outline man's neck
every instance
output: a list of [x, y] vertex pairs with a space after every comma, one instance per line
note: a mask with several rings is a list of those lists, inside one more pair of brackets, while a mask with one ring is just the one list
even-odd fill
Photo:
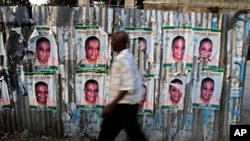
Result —
[[117, 53], [118, 54], [124, 50], [128, 48], [124, 47], [122, 48], [121, 49], [116, 51]]

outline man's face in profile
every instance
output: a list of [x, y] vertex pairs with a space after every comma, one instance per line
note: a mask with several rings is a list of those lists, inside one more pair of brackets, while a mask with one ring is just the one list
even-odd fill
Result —
[[47, 63], [49, 59], [50, 55], [51, 48], [50, 47], [50, 43], [46, 41], [41, 41], [38, 45], [36, 49], [37, 54], [37, 58], [39, 62], [43, 64], [43, 63]]
[[98, 56], [99, 56], [100, 45], [98, 40], [92, 39], [94, 40], [91, 40], [88, 42], [86, 48], [85, 46], [85, 51], [87, 60], [94, 61], [96, 61]]
[[37, 87], [36, 85], [35, 91], [37, 102], [42, 105], [45, 106], [47, 102], [48, 94], [48, 86], [44, 85], [38, 85]]
[[88, 103], [91, 104], [95, 104], [96, 99], [98, 95], [98, 85], [95, 83], [88, 83], [85, 89], [84, 90], [85, 94], [85, 98]]

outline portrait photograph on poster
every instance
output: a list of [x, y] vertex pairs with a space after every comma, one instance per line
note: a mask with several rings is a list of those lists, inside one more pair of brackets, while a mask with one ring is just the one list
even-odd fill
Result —
[[87, 70], [85, 69], [92, 70], [97, 70], [95, 69], [101, 70], [105, 70], [107, 66], [108, 56], [108, 36], [106, 32], [98, 26], [75, 26], [75, 36], [76, 42], [75, 40], [75, 45], [77, 52], [77, 68], [80, 70]]
[[95, 72], [81, 71], [77, 71], [75, 75], [75, 81], [76, 79], [75, 86], [76, 106], [77, 109], [85, 110], [89, 110], [102, 109], [104, 106], [106, 97], [106, 93], [105, 80], [106, 76], [105, 72]]
[[29, 108], [33, 110], [49, 110], [56, 111], [57, 109], [57, 97], [56, 80], [55, 73], [53, 72], [29, 72], [25, 73], [26, 85], [27, 90], [28, 94], [29, 102]]
[[58, 61], [58, 46], [56, 43], [53, 35], [50, 28], [43, 28], [44, 32], [38, 31], [39, 30], [43, 30], [40, 28], [37, 29], [35, 28], [28, 42], [28, 50], [33, 52], [35, 56], [33, 62], [34, 70], [37, 71], [57, 71], [58, 69], [59, 62]]
[[191, 39], [192, 35], [192, 29], [188, 27], [167, 26], [162, 28], [164, 29], [163, 36], [163, 67], [166, 68], [171, 68], [176, 64], [182, 63], [182, 66], [189, 68], [192, 68], [193, 60], [193, 44]]
[[182, 75], [176, 76], [172, 73], [169, 73], [167, 77], [167, 81], [163, 85], [163, 90], [161, 104], [161, 110], [183, 110], [183, 102], [185, 95], [186, 76], [187, 75]]
[[131, 50], [135, 50], [138, 51], [134, 53], [139, 54], [135, 56], [139, 57], [138, 60], [138, 67], [141, 73], [142, 72], [143, 74], [147, 74], [146, 73], [149, 68], [149, 64], [152, 64], [154, 61], [154, 51], [152, 37], [153, 39], [152, 33], [152, 29], [148, 27], [125, 27], [125, 30], [129, 35], [130, 40], [136, 39], [137, 43], [137, 48]]
[[222, 90], [223, 78], [224, 70], [222, 69], [217, 70], [209, 69], [203, 69], [201, 73], [201, 76], [199, 80], [195, 81], [194, 86], [193, 88], [192, 86], [192, 102], [193, 108], [197, 108], [212, 109], [219, 110], [220, 108], [220, 99]]
[[143, 98], [139, 103], [139, 109], [138, 114], [153, 114], [154, 97], [154, 76], [153, 74], [149, 74], [144, 76], [146, 80], [147, 81], [143, 82], [142, 86], [143, 88], [142, 93], [143, 91]]
[[194, 48], [195, 48], [194, 52], [194, 56], [198, 57], [199, 62], [204, 66], [202, 67], [213, 68], [218, 68], [219, 62], [220, 46], [221, 34], [220, 30], [201, 29], [198, 29], [194, 28], [193, 30], [193, 34]]

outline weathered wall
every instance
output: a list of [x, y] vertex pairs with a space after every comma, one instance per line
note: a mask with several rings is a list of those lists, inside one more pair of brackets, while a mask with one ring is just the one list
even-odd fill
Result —
[[[41, 6], [39, 7], [32, 7], [32, 13], [30, 18], [26, 7], [1, 7], [1, 31], [3, 35], [4, 46], [7, 54], [2, 62], [2, 71], [8, 85], [8, 89], [11, 100], [10, 108], [5, 110], [1, 110], [0, 121], [0, 132], [1, 136], [8, 136], [8, 134], [19, 133], [21, 137], [29, 136], [28, 131], [34, 135], [39, 136], [43, 135], [57, 137], [72, 137], [84, 139], [89, 138], [95, 139], [98, 134], [99, 126], [101, 120], [99, 116], [101, 111], [88, 111], [75, 109], [74, 74], [76, 70], [74, 30], [74, 25], [98, 25], [107, 32], [109, 36], [116, 31], [122, 29], [126, 26], [134, 27], [135, 26], [139, 27], [144, 26], [152, 28], [153, 45], [155, 63], [149, 66], [151, 70], [156, 69], [159, 75], [154, 81], [154, 110], [153, 115], [140, 115], [140, 120], [143, 129], [146, 133], [150, 141], [157, 137], [160, 140], [195, 140], [199, 141], [204, 140], [229, 140], [229, 124], [238, 124], [240, 116], [243, 91], [239, 91], [232, 97], [231, 88], [242, 88], [244, 83], [245, 64], [247, 45], [247, 33], [244, 20], [238, 20], [238, 15], [232, 21], [229, 14], [223, 14], [201, 13], [196, 12], [183, 14], [171, 11], [127, 9], [119, 8], [97, 7], [59, 7]], [[193, 73], [201, 68], [197, 62], [193, 64], [190, 82], [186, 84], [184, 104], [183, 110], [161, 110], [160, 103], [162, 96], [162, 87], [166, 74], [185, 70], [177, 66], [170, 70], [162, 68], [163, 40], [163, 31], [162, 27], [168, 25], [173, 25], [173, 12], [180, 17], [176, 20], [179, 26], [189, 26], [205, 28], [210, 28], [212, 17], [217, 17], [218, 28], [221, 32], [220, 49], [219, 68], [224, 70], [223, 82], [219, 110], [209, 109], [204, 108], [198, 109], [192, 107], [191, 98], [192, 92], [191, 90], [196, 77]], [[22, 95], [20, 89], [23, 87], [18, 82], [17, 66], [23, 66], [23, 72], [28, 72], [32, 71], [32, 67], [27, 50], [28, 40], [33, 30], [37, 26], [47, 26], [56, 28], [54, 35], [59, 47], [60, 69], [57, 78], [57, 111], [38, 111], [29, 109], [28, 97], [28, 93]], [[66, 58], [60, 51], [65, 52], [65, 44], [69, 47]], [[126, 138], [121, 133], [117, 140], [122, 140]], [[248, 16], [244, 14], [239, 16], [245, 20]], [[184, 20], [185, 15], [189, 18], [190, 23]], [[240, 38], [236, 38], [240, 35], [244, 35]], [[159, 66], [154, 69], [154, 65]]]
[[186, 12], [189, 11], [215, 11], [215, 10], [220, 13], [233, 13], [241, 9], [246, 9], [246, 10], [250, 8], [249, 2], [250, 2], [249, 0], [154, 0], [156, 1], [149, 0], [145, 0], [144, 2], [144, 6], [146, 9], [150, 9], [169, 10], [174, 10]]

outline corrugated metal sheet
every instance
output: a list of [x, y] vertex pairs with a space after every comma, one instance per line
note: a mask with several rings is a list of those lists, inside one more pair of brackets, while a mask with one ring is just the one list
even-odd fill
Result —
[[[236, 23], [230, 23], [235, 20], [230, 20], [231, 16], [228, 14], [217, 14], [197, 12], [185, 13], [179, 13], [175, 11], [147, 10], [143, 10], [128, 8], [90, 7], [63, 7], [41, 6], [32, 6], [31, 18], [26, 7], [0, 7], [1, 11], [1, 31], [3, 38], [3, 44], [6, 51], [6, 55], [1, 63], [3, 69], [1, 71], [7, 84], [9, 94], [11, 101], [10, 107], [1, 110], [0, 121], [0, 132], [1, 136], [8, 136], [8, 134], [21, 133], [22, 138], [33, 135], [38, 136], [43, 135], [57, 137], [80, 137], [83, 139], [96, 139], [99, 131], [99, 126], [101, 122], [100, 114], [100, 110], [89, 111], [76, 109], [75, 100], [75, 73], [77, 60], [76, 59], [77, 53], [74, 26], [78, 25], [83, 26], [99, 25], [107, 34], [109, 39], [110, 35], [115, 31], [125, 29], [125, 27], [147, 27], [152, 28], [152, 36], [151, 41], [154, 62], [148, 66], [147, 73], [154, 73], [154, 89], [153, 93], [154, 99], [154, 107], [152, 115], [140, 115], [139, 120], [148, 139], [153, 141], [158, 140], [178, 140], [182, 141], [187, 140], [198, 141], [229, 140], [229, 125], [239, 123], [241, 109], [246, 60], [247, 40], [247, 34], [246, 22], [249, 16], [245, 14], [240, 14], [235, 18]], [[162, 27], [167, 26], [178, 26], [182, 27], [186, 26], [209, 29], [212, 25], [212, 17], [217, 17], [216, 23], [221, 34], [220, 41], [219, 64], [219, 68], [224, 69], [224, 73], [219, 110], [202, 108], [198, 109], [192, 107], [192, 89], [197, 79], [199, 79], [201, 66], [195, 61], [190, 73], [190, 80], [186, 85], [185, 92], [184, 105], [182, 110], [161, 110], [160, 104], [163, 97], [163, 85], [167, 80], [168, 73], [186, 72], [185, 67], [178, 65], [172, 68], [168, 69], [162, 67], [165, 41], [163, 33], [166, 32]], [[19, 75], [17, 69], [21, 69], [24, 72], [33, 72], [33, 67], [30, 61], [34, 56], [33, 53], [27, 50], [28, 40], [35, 27], [40, 27], [46, 26], [52, 29], [58, 47], [59, 69], [57, 75], [57, 95], [57, 111], [41, 110], [30, 110], [29, 105], [28, 93], [23, 93], [25, 86], [25, 79]], [[131, 50], [138, 59], [138, 53], [137, 42], [131, 40], [130, 45], [135, 47]], [[124, 140], [127, 138], [122, 132], [116, 140]], [[229, 29], [229, 24], [236, 25]], [[110, 44], [107, 50], [111, 53]], [[232, 88], [237, 91], [234, 94]]]

